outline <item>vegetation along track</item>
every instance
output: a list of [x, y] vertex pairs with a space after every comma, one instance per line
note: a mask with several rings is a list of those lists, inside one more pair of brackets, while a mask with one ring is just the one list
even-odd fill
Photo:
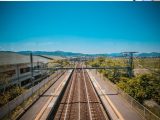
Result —
[[[108, 119], [107, 115], [103, 108], [99, 99], [90, 81], [90, 79], [85, 70], [81, 69], [75, 69], [67, 86], [63, 96], [57, 108], [54, 109], [57, 109], [55, 113], [51, 114], [50, 115], [52, 119], [57, 120], [104, 120]], [[81, 65], [76, 65], [79, 66]]]

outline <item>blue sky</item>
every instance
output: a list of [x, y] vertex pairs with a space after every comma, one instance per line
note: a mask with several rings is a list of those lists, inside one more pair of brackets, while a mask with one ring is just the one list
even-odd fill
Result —
[[160, 52], [160, 2], [0, 2], [0, 50], [10, 50], [14, 51], [27, 50], [39, 50], [52, 51], [59, 50], [75, 52], [88, 53], [106, 53], [127, 51], [150, 52]]

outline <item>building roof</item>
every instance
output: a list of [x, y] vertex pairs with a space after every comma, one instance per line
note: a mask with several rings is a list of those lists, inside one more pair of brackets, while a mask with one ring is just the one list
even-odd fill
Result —
[[[0, 51], [0, 65], [16, 64], [25, 63], [30, 63], [30, 56], [28, 55], [24, 55], [18, 54], [14, 52], [12, 52]], [[43, 57], [37, 56], [33, 56], [33, 62], [41, 62], [45, 63], [49, 62], [50, 59], [45, 58]]]

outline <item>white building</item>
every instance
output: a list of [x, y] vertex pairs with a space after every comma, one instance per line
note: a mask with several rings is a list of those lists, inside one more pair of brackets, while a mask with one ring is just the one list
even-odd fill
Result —
[[[30, 56], [28, 55], [23, 55], [12, 52], [0, 52], [0, 89], [1, 89], [14, 85], [18, 85], [22, 86], [27, 87], [31, 86], [31, 71]], [[47, 63], [51, 60], [46, 58], [38, 56], [33, 56], [33, 67], [36, 68], [46, 67]], [[44, 70], [37, 70], [33, 72], [34, 79], [34, 83], [38, 82], [40, 79], [41, 78], [46, 76], [47, 75], [46, 72], [48, 71]]]

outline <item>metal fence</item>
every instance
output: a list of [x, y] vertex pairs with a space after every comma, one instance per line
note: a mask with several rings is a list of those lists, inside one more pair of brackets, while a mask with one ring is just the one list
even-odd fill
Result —
[[144, 106], [137, 101], [132, 97], [126, 93], [115, 84], [110, 81], [96, 70], [92, 70], [92, 73], [98, 77], [99, 77], [107, 82], [107, 84], [108, 84], [115, 90], [116, 90], [119, 95], [130, 104], [132, 108], [136, 110], [138, 114], [139, 113], [142, 117], [143, 119], [150, 120], [160, 120], [160, 118]]
[[65, 71], [59, 71], [59, 70], [55, 72], [56, 73], [48, 77], [33, 87], [27, 90], [22, 94], [6, 104], [0, 108], [0, 119], [17, 119], [22, 113], [28, 109], [30, 105], [31, 105], [46, 91], [60, 76], [64, 74]]

